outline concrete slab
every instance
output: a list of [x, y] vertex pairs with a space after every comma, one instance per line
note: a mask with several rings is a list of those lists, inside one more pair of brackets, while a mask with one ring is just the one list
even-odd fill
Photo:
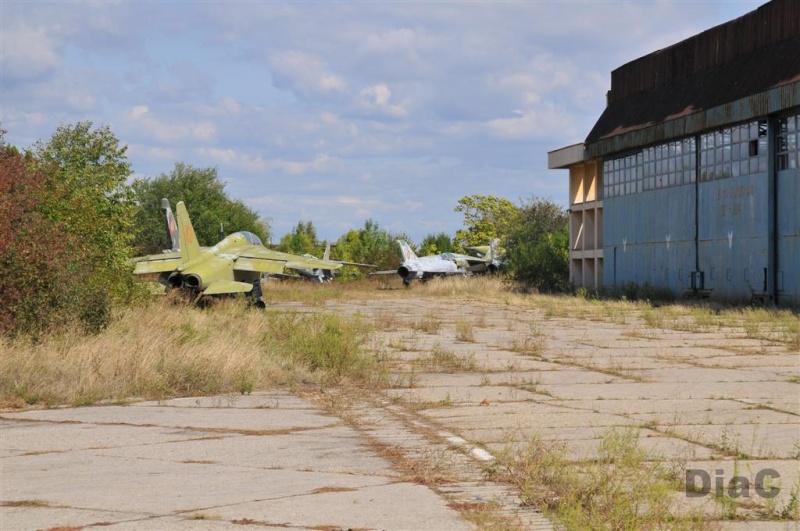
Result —
[[[341, 489], [334, 485], [329, 489], [321, 489], [315, 493], [304, 495], [302, 500], [297, 497], [285, 497], [278, 499], [215, 508], [214, 515], [226, 520], [247, 519], [288, 528], [315, 529], [381, 529], [385, 530], [434, 529], [470, 529], [468, 525], [457, 518], [457, 513], [446, 506], [445, 500], [441, 499], [438, 506], [431, 505], [430, 490], [424, 486], [407, 483], [394, 483], [358, 489]], [[420, 510], [426, 513], [425, 519], [420, 519]]]
[[[274, 408], [255, 408], [251, 409], [220, 407], [203, 408], [190, 406], [186, 407], [179, 405], [157, 405], [147, 404], [143, 406], [99, 406], [88, 408], [69, 408], [50, 410], [31, 411], [13, 414], [13, 418], [20, 420], [35, 420], [53, 423], [65, 423], [76, 422], [98, 424], [180, 428], [188, 430], [213, 431], [217, 433], [246, 433], [269, 432], [277, 433], [288, 430], [312, 429], [340, 424], [340, 419], [321, 416], [313, 411], [292, 409], [286, 410]], [[0, 418], [12, 418], [12, 415], [0, 414]]]
[[401, 400], [416, 407], [423, 405], [427, 407], [450, 407], [463, 404], [484, 405], [499, 402], [513, 402], [537, 399], [539, 395], [517, 388], [505, 386], [494, 386], [464, 387], [460, 386], [446, 387], [431, 387], [408, 389], [388, 390], [387, 395], [393, 398]]
[[[653, 455], [662, 455], [678, 464], [689, 458], [731, 462], [734, 456], [719, 446], [737, 441], [762, 457], [796, 457], [798, 439], [794, 433], [800, 426], [800, 390], [795, 379], [800, 372], [800, 356], [782, 344], [749, 337], [741, 327], [698, 326], [688, 317], [681, 331], [648, 326], [637, 308], [584, 308], [579, 300], [548, 301], [540, 308], [498, 305], [481, 309], [481, 327], [475, 329], [473, 347], [479, 370], [446, 375], [432, 370], [414, 374], [414, 388], [389, 392], [393, 397], [404, 396], [412, 409], [422, 402], [447, 401], [446, 407], [436, 407], [415, 412], [467, 440], [496, 452], [519, 443], [509, 443], [534, 434], [550, 444], [567, 443], [570, 458], [580, 459], [594, 455], [601, 437], [615, 426], [634, 425], [642, 426], [639, 444]], [[442, 301], [409, 299], [408, 311], [434, 313], [440, 317], [441, 339], [453, 337], [453, 323], [466, 317], [452, 314]], [[499, 385], [515, 385], [534, 394], [523, 401], [501, 390], [494, 401], [487, 396]], [[536, 346], [535, 358], [507, 347], [523, 342]], [[481, 349], [495, 349], [482, 360]], [[371, 305], [368, 301], [359, 311], [369, 313]], [[481, 395], [487, 399], [483, 405], [473, 403]], [[769, 528], [774, 528], [771, 522], [757, 522]], [[748, 519], [757, 514], [748, 508]], [[665, 320], [668, 327], [675, 319]]]
[[781, 382], [771, 382], [767, 385], [758, 386], [739, 382], [710, 382], [640, 383], [634, 382], [618, 384], [595, 384], [575, 386], [569, 385], [553, 385], [543, 386], [556, 397], [568, 399], [626, 399], [635, 398], [641, 400], [676, 398], [681, 399], [745, 398], [750, 399], [768, 399], [789, 396], [798, 392], [798, 384]]
[[[0, 476], [0, 529], [40, 529], [113, 524], [113, 529], [239, 529], [250, 522], [268, 528], [285, 529], [287, 524], [301, 528], [373, 528], [377, 529], [424, 528], [431, 522], [443, 529], [473, 529], [445, 500], [430, 488], [403, 480], [391, 462], [381, 457], [369, 438], [309, 402], [287, 394], [238, 398], [216, 397], [113, 406], [2, 413]], [[397, 503], [397, 499], [411, 500], [414, 510]]]
[[792, 458], [797, 459], [800, 451], [800, 425], [795, 424], [762, 425], [758, 424], [726, 424], [722, 425], [674, 425], [669, 427], [670, 431], [683, 438], [720, 450], [717, 454], [742, 453], [753, 458]]
[[620, 415], [643, 414], [665, 414], [667, 419], [671, 416], [679, 416], [687, 412], [739, 412], [751, 406], [732, 400], [708, 399], [691, 399], [653, 398], [645, 400], [621, 398], [623, 399], [616, 399], [598, 400], [594, 399], [586, 400], [566, 400], [562, 401], [565, 407]]
[[[321, 412], [314, 404], [288, 393], [277, 392], [64, 410], [0, 413], [0, 500], [23, 502], [0, 507], [0, 523], [11, 522], [22, 530], [113, 521], [113, 529], [240, 529], [244, 523], [267, 528], [471, 529], [448, 504], [452, 493], [481, 482], [480, 472], [462, 484], [431, 489], [402, 479], [411, 476], [383, 457], [395, 455], [422, 463], [458, 439], [457, 458], [444, 460], [453, 474], [463, 470], [471, 448], [517, 451], [532, 434], [551, 445], [567, 445], [566, 456], [575, 461], [595, 456], [601, 438], [616, 426], [639, 426], [639, 444], [653, 458], [671, 459], [672, 466], [720, 467], [725, 474], [773, 465], [785, 482], [798, 481], [797, 462], [800, 439], [800, 356], [782, 344], [747, 337], [741, 328], [687, 326], [687, 331], [647, 327], [637, 308], [586, 308], [577, 300], [503, 304], [485, 300], [461, 304], [451, 299], [425, 298], [407, 290], [393, 290], [368, 300], [327, 302], [327, 310], [361, 313], [378, 324], [372, 344], [391, 353], [394, 381], [411, 387], [388, 390], [381, 399], [347, 410], [347, 422]], [[434, 347], [471, 360], [474, 368], [419, 367]], [[749, 529], [786, 529], [789, 523], [760, 521], [757, 505], [747, 508]], [[474, 322], [474, 342], [455, 341], [457, 323]], [[439, 330], [429, 334], [413, 328], [427, 315], [435, 315]], [[536, 347], [531, 356], [514, 350], [523, 342]], [[300, 303], [281, 305], [294, 311], [310, 311]], [[739, 526], [739, 522], [724, 522], [722, 527]]]

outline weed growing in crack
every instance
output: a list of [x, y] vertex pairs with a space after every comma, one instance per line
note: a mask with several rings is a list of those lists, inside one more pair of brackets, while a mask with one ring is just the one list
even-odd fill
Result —
[[597, 458], [577, 463], [571, 462], [566, 456], [567, 451], [564, 445], [546, 444], [537, 436], [530, 437], [523, 447], [516, 450], [508, 449], [500, 454], [494, 471], [500, 478], [513, 484], [518, 488], [524, 501], [543, 510], [560, 525], [567, 529], [655, 529], [667, 526], [671, 529], [685, 529], [708, 528], [709, 524], [700, 513], [677, 514], [673, 507], [674, 496], [680, 485], [675, 476], [661, 461], [652, 459], [638, 445], [639, 431], [630, 428], [622, 430], [612, 429], [601, 440]]
[[464, 320], [460, 320], [456, 322], [456, 340], [466, 342], [474, 342], [475, 340], [474, 328], [471, 322]]

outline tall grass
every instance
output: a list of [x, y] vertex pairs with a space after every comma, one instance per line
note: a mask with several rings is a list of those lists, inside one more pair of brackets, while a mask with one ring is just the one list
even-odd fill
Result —
[[328, 313], [265, 312], [246, 309], [241, 301], [222, 302], [205, 309], [163, 301], [146, 306], [130, 308], [119, 314], [105, 331], [92, 336], [75, 329], [35, 341], [28, 339], [0, 339], [0, 406], [38, 404], [50, 406], [60, 404], [85, 405], [104, 400], [125, 400], [131, 397], [156, 398], [223, 393], [247, 393], [266, 386], [303, 384], [330, 385], [348, 380], [358, 385], [375, 385], [386, 373], [378, 358], [366, 354], [362, 346], [371, 331], [358, 317], [346, 317]]
[[681, 514], [676, 511], [675, 499], [680, 483], [675, 473], [656, 460], [651, 460], [638, 444], [639, 433], [633, 429], [611, 429], [603, 436], [596, 459], [575, 463], [566, 458], [567, 451], [565, 445], [547, 445], [537, 436], [530, 437], [524, 447], [502, 453], [495, 471], [501, 478], [517, 486], [524, 502], [539, 507], [565, 529], [572, 530], [597, 529], [613, 530], [622, 529], [707, 529], [714, 525], [697, 512]]

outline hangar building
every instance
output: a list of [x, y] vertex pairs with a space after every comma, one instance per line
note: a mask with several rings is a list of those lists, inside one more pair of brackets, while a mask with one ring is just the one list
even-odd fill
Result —
[[726, 300], [774, 302], [783, 305], [800, 305], [800, 3], [796, 0], [772, 0], [750, 13], [623, 65], [612, 72], [606, 107], [583, 143], [562, 148], [548, 153], [548, 168], [569, 169], [570, 235], [570, 273], [573, 283], [591, 291], [646, 284], [675, 292]]

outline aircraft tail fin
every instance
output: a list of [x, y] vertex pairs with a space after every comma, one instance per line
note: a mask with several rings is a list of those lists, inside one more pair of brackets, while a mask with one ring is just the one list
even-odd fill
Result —
[[408, 243], [403, 240], [397, 240], [398, 245], [400, 246], [402, 256], [404, 262], [413, 261], [419, 259], [415, 253]]
[[323, 260], [328, 261], [330, 258], [330, 251], [331, 247], [329, 242], [326, 242], [326, 245], [323, 257]]
[[177, 214], [177, 219], [179, 242], [182, 262], [184, 263], [197, 257], [202, 253], [198, 242], [190, 219], [184, 203], [182, 201], [176, 204]]
[[166, 226], [167, 238], [171, 245], [170, 251], [175, 252], [180, 251], [180, 244], [177, 224], [168, 199], [162, 197], [161, 204], [162, 208], [165, 212]]
[[490, 263], [495, 261], [497, 257], [496, 252], [496, 248], [498, 241], [499, 240], [495, 238], [490, 241], [489, 250], [489, 259]]

